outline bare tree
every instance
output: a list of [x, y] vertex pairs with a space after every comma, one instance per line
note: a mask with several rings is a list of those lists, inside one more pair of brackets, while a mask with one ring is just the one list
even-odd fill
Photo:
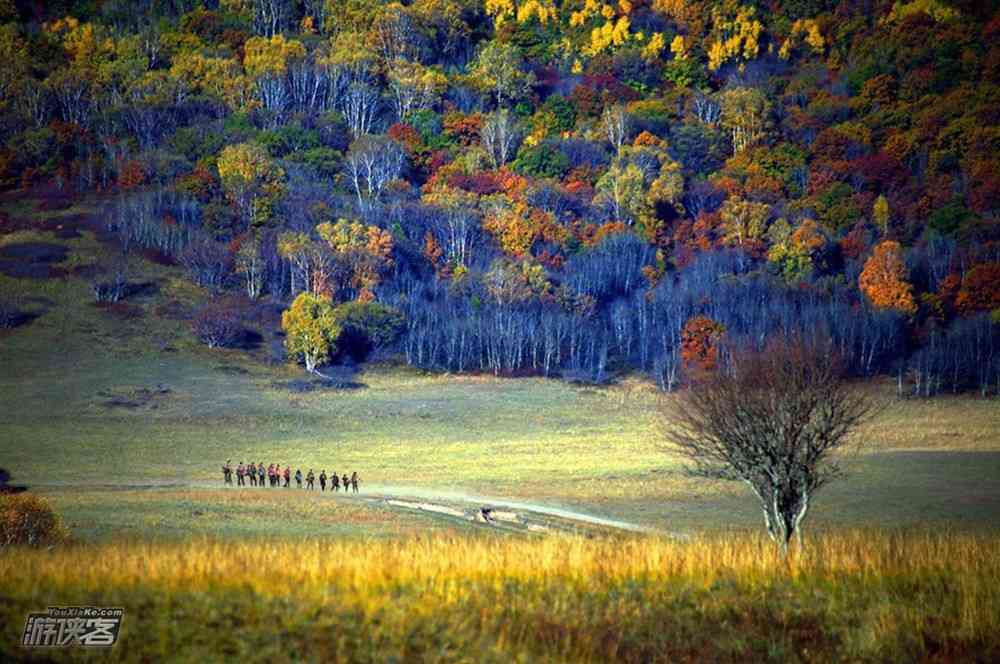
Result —
[[340, 100], [340, 109], [353, 137], [358, 138], [367, 134], [372, 130], [378, 115], [380, 98], [377, 89], [363, 80], [356, 80], [348, 84]]
[[602, 117], [602, 126], [609, 141], [619, 154], [627, 137], [630, 123], [628, 114], [623, 106], [618, 104], [605, 107]]
[[388, 64], [402, 59], [414, 61], [419, 59], [421, 48], [421, 41], [420, 32], [411, 15], [405, 11], [389, 11], [383, 13], [376, 19], [373, 31], [375, 39], [375, 45], [384, 63]]
[[270, 38], [281, 32], [288, 20], [291, 10], [291, 3], [287, 0], [253, 0], [253, 26], [255, 33]]
[[224, 245], [206, 237], [191, 242], [181, 253], [179, 257], [180, 263], [186, 268], [191, 279], [203, 287], [217, 291], [221, 290], [224, 283], [232, 268], [232, 255]]
[[270, 114], [270, 128], [275, 129], [283, 124], [287, 109], [292, 105], [294, 99], [293, 91], [287, 76], [281, 73], [266, 73], [257, 78], [254, 84], [254, 92], [256, 97], [261, 103], [262, 108]]
[[521, 139], [521, 133], [516, 119], [513, 114], [506, 109], [501, 109], [489, 115], [483, 125], [481, 132], [482, 143], [489, 157], [494, 169], [499, 169], [509, 161], [515, 154]]
[[406, 162], [406, 155], [400, 146], [390, 138], [378, 136], [363, 136], [353, 142], [344, 161], [344, 168], [357, 196], [359, 207], [365, 211], [378, 200], [385, 187], [393, 180], [399, 177]]
[[337, 84], [332, 73], [332, 67], [315, 62], [315, 60], [306, 58], [295, 61], [289, 64], [287, 78], [291, 107], [297, 112], [302, 112], [310, 114], [324, 112], [328, 109], [331, 97], [339, 91], [332, 88]]
[[692, 98], [691, 106], [694, 116], [702, 123], [712, 126], [718, 125], [721, 118], [721, 105], [716, 99], [709, 95], [702, 92], [696, 92]]
[[747, 351], [735, 354], [731, 370], [708, 378], [687, 390], [665, 405], [664, 435], [689, 462], [688, 472], [697, 477], [743, 482], [748, 485], [760, 503], [769, 535], [786, 555], [790, 539], [797, 534], [801, 543], [802, 522], [817, 491], [842, 474], [842, 458], [835, 454], [851, 442], [851, 432], [877, 410], [872, 401], [845, 381], [840, 360], [829, 343], [773, 342], [760, 351]]
[[249, 299], [254, 300], [260, 296], [263, 290], [266, 262], [262, 252], [262, 242], [259, 236], [255, 234], [250, 234], [240, 239], [234, 258], [234, 263], [236, 271], [243, 276], [246, 293]]
[[471, 260], [473, 249], [480, 238], [480, 223], [476, 210], [456, 205], [441, 205], [433, 219], [432, 224], [435, 236], [442, 242], [447, 261], [455, 265], [463, 265], [468, 266]]
[[63, 121], [69, 123], [76, 123], [82, 127], [88, 126], [93, 110], [93, 106], [90, 91], [90, 84], [85, 78], [67, 70], [58, 70], [46, 80], [46, 85], [55, 99], [60, 116]]

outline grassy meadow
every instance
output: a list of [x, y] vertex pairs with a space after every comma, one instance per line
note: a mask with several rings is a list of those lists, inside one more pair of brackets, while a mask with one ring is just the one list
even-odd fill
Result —
[[[90, 230], [73, 237], [25, 228], [0, 237], [0, 245], [48, 241], [69, 250], [58, 277], [29, 279], [0, 275], [0, 290], [15, 294], [37, 318], [12, 330], [0, 330], [0, 466], [53, 505], [70, 532], [71, 542], [51, 549], [0, 551], [0, 661], [56, 655], [15, 650], [25, 613], [55, 604], [121, 605], [127, 608], [118, 660], [207, 662], [241, 658], [277, 661], [803, 661], [996, 660], [1000, 650], [1000, 411], [995, 402], [966, 396], [896, 401], [888, 384], [858, 387], [889, 406], [858, 435], [862, 448], [849, 459], [851, 474], [819, 496], [807, 521], [806, 547], [785, 563], [760, 535], [760, 514], [748, 492], [737, 486], [690, 480], [660, 437], [662, 394], [635, 376], [601, 389], [553, 380], [437, 375], [388, 364], [363, 367], [350, 389], [297, 389], [303, 371], [268, 359], [268, 333], [258, 348], [210, 351], [192, 339], [186, 319], [211, 296], [179, 277], [178, 268], [139, 259], [134, 279], [149, 285], [118, 308], [97, 308], [81, 272], [98, 260], [103, 248]], [[687, 536], [609, 534], [607, 529], [583, 528], [584, 535], [514, 533], [443, 515], [407, 510], [369, 495], [420, 495], [488, 497], [562, 507]], [[220, 466], [227, 458], [362, 474], [360, 497], [268, 489], [222, 488]], [[75, 210], [37, 215], [51, 227]], [[58, 659], [88, 659], [84, 651], [61, 651]]]
[[[73, 531], [87, 539], [116, 534], [174, 536], [181, 531], [242, 534], [245, 528], [193, 513], [215, 514], [203, 502], [240, 506], [231, 521], [251, 520], [266, 532], [298, 534], [302, 521], [277, 508], [250, 517], [261, 497], [244, 505], [221, 491], [220, 465], [228, 458], [339, 471], [359, 471], [365, 488], [383, 486], [532, 500], [673, 531], [758, 528], [758, 511], [740, 486], [690, 481], [660, 438], [659, 404], [665, 397], [643, 380], [626, 377], [606, 389], [573, 385], [555, 380], [435, 375], [387, 364], [368, 367], [353, 378], [354, 389], [319, 389], [303, 393], [289, 388], [304, 372], [268, 359], [269, 330], [259, 347], [246, 350], [211, 350], [197, 343], [187, 328], [189, 315], [212, 296], [183, 279], [177, 268], [137, 257], [132, 281], [147, 285], [118, 310], [95, 306], [86, 280], [77, 274], [97, 262], [105, 248], [89, 229], [66, 238], [60, 221], [96, 211], [96, 206], [32, 212], [23, 200], [6, 210], [12, 215], [34, 214], [46, 230], [22, 229], [0, 236], [0, 247], [27, 242], [55, 243], [68, 249], [58, 278], [26, 279], [0, 275], [0, 289], [17, 295], [38, 317], [26, 325], [0, 333], [0, 458], [17, 480], [52, 498]], [[890, 406], [859, 435], [864, 450], [851, 459], [852, 475], [818, 499], [808, 525], [821, 527], [907, 525], [989, 528], [1000, 516], [1000, 411], [995, 402], [968, 396], [895, 402], [889, 385], [863, 388]], [[156, 507], [139, 508], [143, 495]], [[105, 524], [94, 515], [115, 513]]]

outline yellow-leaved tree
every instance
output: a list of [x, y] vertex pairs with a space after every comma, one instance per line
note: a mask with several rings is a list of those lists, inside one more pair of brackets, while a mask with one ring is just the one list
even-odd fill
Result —
[[348, 268], [350, 275], [349, 285], [356, 290], [356, 299], [361, 302], [369, 302], [375, 299], [374, 290], [381, 280], [382, 274], [392, 266], [393, 239], [390, 233], [373, 225], [366, 225], [360, 222], [339, 219], [335, 223], [325, 222], [316, 226], [316, 232], [330, 247], [338, 261]]
[[749, 201], [734, 197], [726, 200], [721, 207], [719, 211], [724, 231], [724, 238], [727, 243], [742, 246], [748, 243], [761, 239], [767, 229], [767, 225], [770, 215], [770, 206], [764, 203]]
[[271, 217], [274, 205], [285, 192], [283, 169], [274, 161], [263, 147], [256, 143], [241, 143], [224, 147], [218, 158], [217, 165], [221, 181], [227, 196], [250, 226], [258, 226], [265, 223]]
[[743, 87], [728, 88], [722, 95], [721, 121], [723, 126], [730, 131], [734, 153], [739, 153], [761, 141], [766, 136], [770, 123], [771, 104], [763, 92], [755, 88]]
[[714, 9], [712, 15], [712, 28], [707, 47], [709, 69], [714, 71], [731, 60], [752, 60], [758, 56], [760, 45], [760, 38], [763, 32], [763, 26], [756, 16], [756, 8], [749, 5], [738, 5], [734, 2], [729, 1]]
[[299, 294], [288, 309], [283, 312], [281, 324], [286, 335], [285, 346], [290, 358], [303, 362], [307, 371], [317, 374], [316, 367], [326, 361], [336, 352], [338, 339], [341, 329], [332, 304], [328, 298], [304, 292]]
[[280, 33], [270, 38], [262, 37], [251, 37], [245, 42], [243, 63], [246, 71], [250, 76], [256, 79], [266, 75], [284, 75], [290, 62], [296, 59], [305, 57], [306, 51], [302, 43], [296, 40], [287, 40]]

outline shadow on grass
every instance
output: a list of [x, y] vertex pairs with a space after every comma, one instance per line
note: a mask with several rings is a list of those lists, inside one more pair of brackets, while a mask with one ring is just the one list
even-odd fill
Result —
[[51, 266], [65, 260], [68, 253], [67, 247], [59, 244], [44, 242], [15, 243], [0, 247], [0, 273], [15, 278], [40, 279], [46, 279], [57, 275], [59, 271]]
[[304, 378], [285, 381], [272, 381], [272, 387], [298, 394], [320, 391], [338, 391], [362, 389], [368, 387], [365, 383], [354, 380], [358, 371], [356, 367], [349, 365], [337, 365], [339, 366], [323, 367], [321, 376], [309, 376]]

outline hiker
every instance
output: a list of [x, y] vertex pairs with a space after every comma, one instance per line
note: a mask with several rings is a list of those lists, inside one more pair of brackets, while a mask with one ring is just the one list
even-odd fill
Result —
[[284, 483], [284, 488], [289, 488], [290, 480], [290, 467], [286, 465], [283, 473]]
[[354, 493], [358, 493], [358, 487], [360, 480], [359, 476], [358, 476], [357, 472], [352, 472], [351, 481], [352, 488]]
[[319, 475], [319, 479], [321, 491], [325, 492], [326, 486], [327, 476], [324, 468]]
[[281, 488], [282, 472], [280, 464], [275, 464], [275, 487]]
[[227, 462], [222, 466], [222, 470], [224, 477], [224, 484], [232, 484], [232, 479], [231, 477], [232, 473], [231, 460], [227, 460]]
[[314, 490], [314, 481], [315, 477], [312, 469], [309, 469], [306, 478], [307, 486], [307, 490]]
[[486, 523], [496, 523], [496, 520], [492, 516], [493, 508], [487, 507], [481, 507], [480, 514]]
[[262, 489], [265, 485], [265, 468], [263, 462], [259, 462], [258, 467], [258, 479], [259, 485]]
[[256, 486], [257, 483], [256, 478], [256, 467], [254, 463], [250, 462], [251, 463], [247, 466], [246, 473], [249, 477], [251, 486]]
[[240, 461], [237, 467], [236, 472], [237, 482], [237, 486], [244, 486], [245, 484], [244, 478], [245, 474], [245, 467], [242, 461]]
[[302, 487], [302, 477], [301, 469], [297, 469], [295, 475], [295, 479], [297, 483], [297, 486], [300, 490]]
[[339, 491], [340, 481], [338, 476], [335, 471], [330, 474], [331, 487], [331, 491]]
[[349, 490], [350, 486], [350, 480], [347, 474], [345, 473], [342, 477], [342, 485], [346, 494]]

